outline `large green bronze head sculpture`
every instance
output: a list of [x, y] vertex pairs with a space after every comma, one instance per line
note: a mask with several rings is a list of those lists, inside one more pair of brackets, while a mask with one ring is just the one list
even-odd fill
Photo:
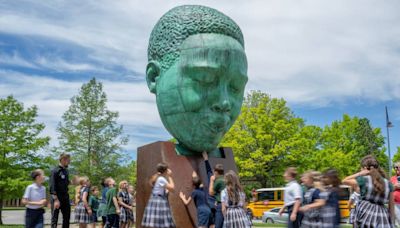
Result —
[[156, 94], [157, 104], [160, 116], [165, 127], [178, 140], [177, 153], [184, 155], [191, 155], [205, 151], [211, 152], [216, 149], [223, 136], [230, 128], [238, 116], [242, 105], [244, 89], [248, 79], [247, 74], [247, 61], [244, 49], [243, 35], [237, 24], [231, 19], [217, 10], [208, 7], [195, 5], [184, 5], [172, 9], [160, 18], [151, 33], [148, 50], [148, 63], [146, 71], [147, 84], [151, 92]]

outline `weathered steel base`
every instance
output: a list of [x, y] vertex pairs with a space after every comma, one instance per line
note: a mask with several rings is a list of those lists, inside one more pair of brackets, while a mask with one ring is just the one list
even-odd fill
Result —
[[[173, 217], [176, 224], [177, 228], [195, 228], [197, 223], [196, 211], [193, 201], [187, 208], [183, 203], [179, 197], [179, 192], [182, 191], [187, 196], [192, 192], [192, 173], [195, 172], [200, 176], [206, 188], [208, 188], [205, 164], [201, 155], [197, 156], [185, 156], [177, 155], [175, 151], [175, 144], [171, 142], [156, 142], [138, 148], [137, 169], [136, 222], [136, 228], [142, 228], [141, 223], [145, 207], [151, 193], [152, 188], [149, 183], [150, 177], [156, 173], [156, 165], [161, 162], [166, 162], [172, 171], [172, 176], [175, 183], [175, 191], [169, 194], [169, 201]], [[218, 163], [223, 164], [225, 170], [232, 170], [236, 172], [237, 170], [231, 148], [220, 148], [221, 158], [211, 157], [209, 159], [212, 167]]]

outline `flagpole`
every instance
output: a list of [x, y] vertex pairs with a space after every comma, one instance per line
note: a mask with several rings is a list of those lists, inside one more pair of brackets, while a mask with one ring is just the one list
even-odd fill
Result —
[[387, 106], [385, 106], [386, 116], [386, 120], [387, 136], [388, 149], [389, 161], [389, 177], [391, 177], [391, 173], [392, 169], [391, 164], [391, 158], [390, 143], [389, 128], [393, 126], [391, 122], [390, 123], [388, 113]]

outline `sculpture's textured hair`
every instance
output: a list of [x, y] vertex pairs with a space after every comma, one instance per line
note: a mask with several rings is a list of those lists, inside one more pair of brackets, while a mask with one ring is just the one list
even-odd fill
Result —
[[244, 41], [242, 33], [239, 27], [232, 19], [220, 12], [214, 9], [208, 7], [196, 5], [184, 5], [173, 8], [161, 17], [153, 29], [150, 38], [148, 50], [148, 61], [154, 60], [159, 62], [163, 70], [168, 69], [179, 57], [179, 48], [183, 41], [191, 35], [207, 33], [215, 33], [229, 36], [235, 39], [244, 47]]

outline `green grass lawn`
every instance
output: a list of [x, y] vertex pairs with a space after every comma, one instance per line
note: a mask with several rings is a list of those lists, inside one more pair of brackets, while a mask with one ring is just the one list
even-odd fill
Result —
[[24, 225], [0, 225], [0, 228], [24, 228]]

